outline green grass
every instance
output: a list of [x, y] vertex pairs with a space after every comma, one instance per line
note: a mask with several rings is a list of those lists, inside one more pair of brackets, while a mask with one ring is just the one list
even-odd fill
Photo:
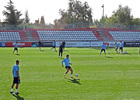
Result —
[[[19, 48], [19, 54], [21, 55], [12, 54], [13, 48], [0, 48], [0, 100], [140, 100], [140, 55], [138, 55], [138, 48], [123, 48], [130, 54], [115, 54], [113, 47], [106, 50], [111, 53], [106, 56], [105, 58], [103, 52], [100, 58], [99, 56], [100, 48], [67, 48], [63, 56], [64, 58], [66, 54], [70, 54], [70, 59], [73, 64], [72, 67], [74, 71], [74, 74], [78, 73], [79, 77], [75, 79], [70, 79], [70, 73], [66, 76], [66, 80], [63, 76], [66, 70], [62, 68], [61, 63], [62, 59], [58, 57], [58, 52], [54, 52], [54, 50], [48, 50], [51, 48], [41, 48], [45, 51], [39, 51], [38, 48]], [[21, 60], [20, 61], [20, 69], [21, 83], [18, 90], [21, 94], [17, 98], [10, 94], [11, 86], [13, 80], [12, 75], [12, 67], [17, 59]], [[51, 76], [54, 75], [54, 77]], [[14, 90], [15, 92], [15, 87]]]

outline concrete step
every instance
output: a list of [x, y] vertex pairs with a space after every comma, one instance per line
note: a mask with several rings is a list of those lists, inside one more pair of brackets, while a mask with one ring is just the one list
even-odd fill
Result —
[[28, 41], [33, 41], [34, 40], [32, 35], [30, 31], [31, 30], [27, 30], [26, 32], [25, 30]]
[[97, 30], [103, 39], [104, 41], [108, 41], [108, 39], [105, 34], [104, 34], [102, 30], [99, 29]]

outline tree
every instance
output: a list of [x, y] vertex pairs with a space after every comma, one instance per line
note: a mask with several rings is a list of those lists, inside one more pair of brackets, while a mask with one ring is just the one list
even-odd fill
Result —
[[61, 16], [60, 21], [62, 24], [66, 24], [81, 23], [92, 23], [92, 10], [89, 6], [87, 2], [83, 3], [79, 1], [75, 0], [77, 1], [73, 0], [69, 0], [69, 6], [67, 10], [64, 10], [60, 9], [59, 12]]
[[[131, 14], [131, 10], [128, 6], [122, 7], [120, 4], [118, 8], [115, 12], [114, 10], [113, 13], [111, 17], [109, 17], [105, 16], [104, 18], [104, 22], [106, 26], [104, 27], [109, 27], [109, 28], [118, 26], [119, 29], [120, 26], [131, 25], [140, 25], [140, 19], [138, 18], [133, 18], [133, 15]], [[98, 20], [94, 20], [94, 25], [95, 23], [97, 27], [101, 27], [100, 26], [102, 22], [102, 19]]]
[[140, 25], [140, 18], [135, 18], [132, 20], [132, 24], [135, 25]]
[[44, 16], [41, 16], [41, 20], [40, 23], [41, 25], [45, 25], [45, 21]]
[[113, 14], [111, 18], [113, 23], [118, 23], [126, 25], [131, 25], [133, 18], [133, 16], [131, 14], [131, 10], [128, 6], [122, 7], [120, 4], [119, 7], [116, 11], [113, 11]]
[[7, 9], [3, 11], [3, 15], [6, 16], [5, 23], [12, 25], [18, 25], [22, 23], [23, 21], [24, 20], [19, 18], [22, 16], [21, 11], [17, 11], [19, 10], [15, 9], [14, 2], [13, 4], [12, 0], [9, 0], [8, 5], [4, 7]]
[[56, 29], [60, 29], [61, 28], [61, 24], [60, 24], [59, 20], [55, 19], [54, 22], [53, 28]]
[[26, 10], [25, 15], [25, 23], [29, 23], [30, 21], [29, 17], [28, 10]]

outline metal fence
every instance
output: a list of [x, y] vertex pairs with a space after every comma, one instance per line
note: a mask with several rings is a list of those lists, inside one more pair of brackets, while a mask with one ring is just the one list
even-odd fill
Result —
[[51, 24], [47, 25], [38, 25], [32, 24], [18, 25], [4, 25], [0, 24], [0, 30], [17, 30], [32, 29], [68, 29], [83, 28], [119, 28], [125, 30], [140, 30], [140, 25], [122, 25], [118, 23], [112, 24], [103, 24], [105, 25], [90, 23], [74, 23], [72, 24], [60, 24], [59, 27], [56, 28], [55, 25]]

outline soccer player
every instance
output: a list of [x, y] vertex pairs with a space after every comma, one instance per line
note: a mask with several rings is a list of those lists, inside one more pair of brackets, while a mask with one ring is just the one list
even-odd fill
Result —
[[105, 46], [106, 47], [105, 43], [103, 43], [102, 46], [102, 48], [99, 56], [101, 56], [102, 51], [104, 51], [105, 55], [106, 58]]
[[[124, 46], [122, 41], [120, 41], [120, 48], [122, 54], [123, 52], [123, 46]], [[120, 54], [120, 51], [119, 52]]]
[[18, 67], [19, 63], [19, 60], [16, 60], [16, 65], [13, 66], [12, 75], [13, 73], [13, 79], [14, 77], [13, 83], [11, 87], [11, 92], [9, 93], [14, 94], [13, 89], [13, 88], [16, 83], [16, 90], [15, 94], [19, 95], [17, 94], [19, 94], [18, 91], [18, 87], [20, 83], [20, 79], [19, 70], [19, 65]]
[[61, 44], [59, 48], [59, 58], [61, 53], [61, 57], [62, 59], [63, 49], [63, 44]]
[[69, 71], [70, 69], [71, 73], [71, 78], [73, 78], [73, 71], [71, 67], [69, 66], [73, 64], [71, 63], [70, 62], [69, 55], [66, 55], [66, 57], [62, 62], [62, 67], [64, 67], [63, 62], [65, 62], [65, 67], [67, 71], [66, 72], [64, 75], [64, 79], [66, 75]]
[[49, 50], [52, 50], [54, 47], [55, 51], [56, 52], [57, 52], [56, 47], [56, 43], [54, 39], [53, 43], [53, 47]]
[[115, 42], [115, 50], [117, 54], [119, 52], [117, 51], [118, 49], [118, 44], [119, 43]]
[[41, 51], [41, 41], [38, 41], [39, 50]]
[[64, 40], [62, 43], [63, 47], [63, 51], [64, 51], [66, 43]]
[[18, 45], [17, 43], [19, 42], [16, 42], [14, 48], [13, 55], [16, 49], [18, 55], [18, 47], [17, 49]]

